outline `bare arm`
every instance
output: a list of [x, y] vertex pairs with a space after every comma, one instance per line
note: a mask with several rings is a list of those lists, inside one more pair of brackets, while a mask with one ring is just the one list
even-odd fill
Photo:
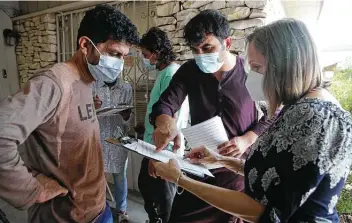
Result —
[[220, 159], [219, 164], [223, 165], [226, 168], [234, 172], [243, 176], [244, 176], [244, 167], [245, 161], [244, 159], [229, 157], [225, 156], [221, 156], [221, 161]]
[[202, 147], [194, 148], [187, 154], [186, 153], [185, 158], [189, 158], [193, 164], [219, 164], [232, 171], [236, 173], [237, 174], [244, 175], [244, 169], [245, 159], [237, 158], [226, 156], [221, 155], [203, 146]]
[[182, 174], [178, 163], [176, 160], [172, 160], [168, 163], [163, 163], [159, 162], [154, 164], [155, 166], [157, 175], [162, 177], [164, 179], [173, 182], [213, 206], [219, 209], [232, 215], [237, 216], [249, 222], [257, 222], [264, 211], [265, 207], [260, 203], [256, 201], [247, 195], [241, 192], [231, 190], [218, 187], [197, 181], [190, 178]]
[[213, 206], [219, 209], [232, 215], [237, 216], [248, 222], [257, 222], [263, 212], [265, 207], [260, 203], [256, 201], [247, 195], [241, 192], [231, 190], [218, 187], [200, 182], [187, 177], [182, 175], [179, 181], [178, 185]]

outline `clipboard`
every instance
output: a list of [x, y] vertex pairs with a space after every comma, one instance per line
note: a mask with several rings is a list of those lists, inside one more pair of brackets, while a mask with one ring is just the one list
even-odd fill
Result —
[[186, 160], [183, 159], [183, 156], [179, 155], [167, 150], [163, 150], [159, 152], [155, 152], [155, 146], [141, 140], [137, 140], [126, 136], [127, 137], [121, 137], [120, 139], [110, 138], [105, 139], [105, 141], [111, 143], [115, 145], [120, 145], [124, 148], [128, 150], [153, 160], [162, 162], [166, 163], [172, 158], [176, 159], [179, 163], [182, 170], [188, 173], [202, 178], [206, 176], [215, 177], [205, 166], [201, 165], [192, 164]]
[[120, 112], [125, 110], [135, 108], [132, 106], [118, 106], [116, 107], [106, 107], [98, 109], [96, 111], [97, 116], [103, 116], [114, 115]]

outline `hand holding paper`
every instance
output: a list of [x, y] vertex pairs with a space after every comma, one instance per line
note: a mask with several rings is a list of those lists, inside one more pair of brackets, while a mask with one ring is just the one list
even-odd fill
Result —
[[221, 156], [219, 154], [214, 151], [203, 146], [201, 147], [195, 148], [191, 150], [192, 151], [185, 155], [185, 158], [189, 158], [191, 163], [197, 164], [210, 165], [216, 164], [220, 159]]

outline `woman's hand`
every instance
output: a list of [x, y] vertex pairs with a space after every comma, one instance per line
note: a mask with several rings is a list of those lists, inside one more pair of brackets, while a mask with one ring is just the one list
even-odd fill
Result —
[[214, 164], [220, 161], [221, 155], [220, 155], [213, 151], [203, 146], [201, 147], [195, 148], [191, 150], [188, 154], [185, 155], [185, 158], [189, 158], [191, 163], [198, 164]]
[[155, 169], [156, 175], [160, 177], [165, 180], [169, 181], [173, 183], [177, 183], [178, 180], [182, 174], [178, 161], [174, 159], [170, 159], [168, 163], [165, 163], [152, 161]]

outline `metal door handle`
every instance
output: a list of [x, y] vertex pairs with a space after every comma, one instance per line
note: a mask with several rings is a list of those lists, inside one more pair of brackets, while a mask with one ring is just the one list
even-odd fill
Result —
[[2, 69], [2, 75], [5, 80], [7, 77], [7, 73], [6, 69]]

